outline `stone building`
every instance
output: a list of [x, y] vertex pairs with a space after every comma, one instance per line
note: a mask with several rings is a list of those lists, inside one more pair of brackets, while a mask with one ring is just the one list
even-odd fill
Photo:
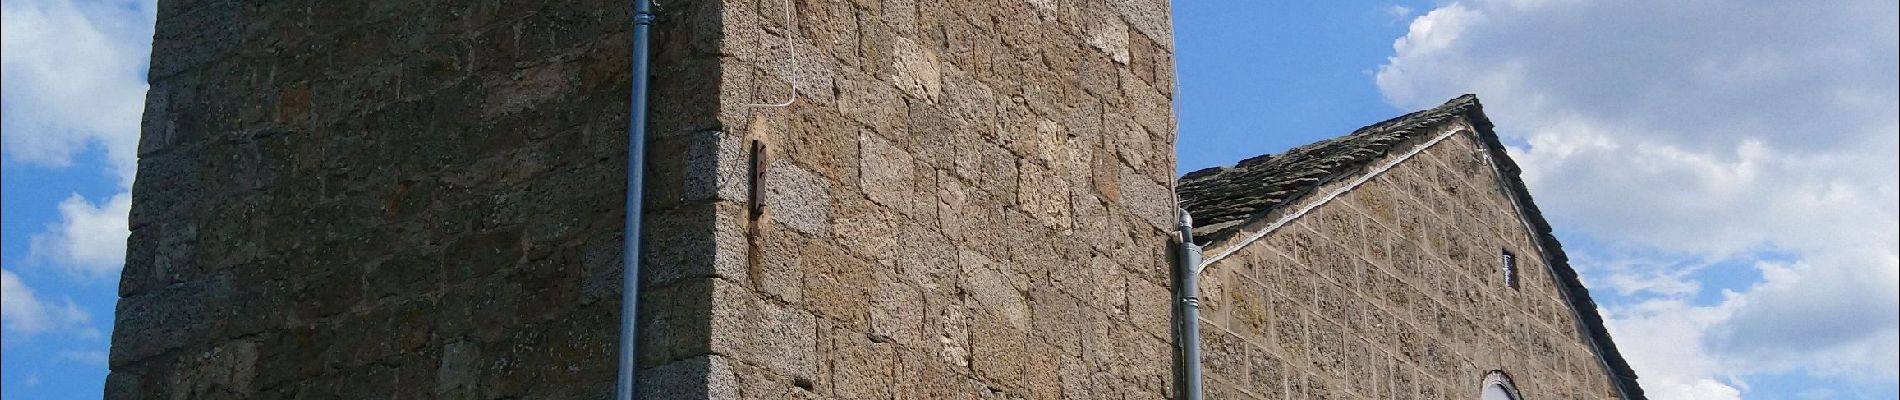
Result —
[[1489, 384], [1502, 383], [1528, 399], [1644, 398], [1633, 372], [1610, 340], [1597, 310], [1534, 203], [1475, 96], [1465, 95], [1440, 106], [1371, 125], [1344, 136], [1182, 176], [1179, 186], [1182, 206], [1194, 216], [1196, 238], [1206, 249], [1200, 294], [1206, 392], [1209, 398], [1267, 399], [1306, 398], [1424, 399], [1475, 398]]
[[[1169, 382], [1168, 238], [1173, 216], [1172, 40], [1166, 1], [665, 0], [654, 24], [640, 355], [642, 394], [649, 398], [924, 398], [1005, 397], [1164, 398]], [[122, 279], [106, 398], [604, 398], [614, 390], [632, 17], [628, 2], [401, 1], [265, 2], [162, 0], [158, 15], [127, 262]], [[763, 191], [761, 213], [753, 213], [753, 190]]]
[[[1172, 36], [1166, 1], [667, 0], [661, 3], [654, 33], [640, 300], [640, 394], [645, 398], [885, 398], [1172, 399], [1170, 269], [1175, 198]], [[105, 398], [366, 398], [599, 399], [613, 392], [619, 313], [632, 14], [626, 2], [265, 2], [160, 0], [127, 259], [121, 283]], [[1209, 327], [1209, 373], [1210, 394], [1353, 393], [1360, 374], [1443, 394], [1464, 393], [1465, 376], [1429, 376], [1455, 360], [1458, 370], [1499, 366], [1514, 374], [1573, 374], [1527, 386], [1604, 395], [1602, 372], [1578, 370], [1596, 350], [1569, 338], [1563, 306], [1544, 294], [1583, 292], [1526, 276], [1521, 292], [1476, 292], [1522, 305], [1525, 318], [1475, 319], [1479, 305], [1448, 302], [1431, 282], [1392, 267], [1395, 252], [1365, 264], [1393, 271], [1392, 282], [1446, 308], [1363, 308], [1412, 322], [1404, 337], [1444, 339], [1429, 360], [1323, 309], [1280, 310], [1327, 347], [1333, 331], [1380, 339], [1378, 351], [1307, 368], [1339, 348], [1286, 347], [1240, 325], [1257, 322], [1242, 289], [1269, 276], [1240, 276], [1265, 250], [1251, 250], [1210, 267]], [[1441, 334], [1426, 316], [1441, 310], [1489, 336]], [[1235, 359], [1280, 361], [1287, 385], [1265, 385], [1266, 369], [1235, 369]], [[1526, 271], [1563, 266], [1520, 242]], [[1313, 283], [1359, 286], [1309, 264]], [[1512, 352], [1484, 352], [1474, 338], [1496, 339]], [[1455, 287], [1484, 290], [1474, 274]], [[1292, 248], [1289, 257], [1313, 257], [1310, 248]], [[1211, 224], [1255, 220], [1237, 214]], [[1264, 204], [1215, 206], [1231, 212]]]

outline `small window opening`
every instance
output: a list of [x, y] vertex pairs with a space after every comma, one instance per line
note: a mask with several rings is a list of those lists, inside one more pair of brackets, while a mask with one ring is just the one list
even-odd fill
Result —
[[1522, 399], [1510, 378], [1507, 374], [1500, 370], [1494, 370], [1487, 374], [1484, 383], [1480, 398], [1483, 400], [1520, 400]]
[[1515, 255], [1510, 250], [1502, 250], [1501, 253], [1502, 270], [1504, 282], [1506, 286], [1514, 290], [1519, 288], [1518, 281], [1518, 269], [1516, 265]]

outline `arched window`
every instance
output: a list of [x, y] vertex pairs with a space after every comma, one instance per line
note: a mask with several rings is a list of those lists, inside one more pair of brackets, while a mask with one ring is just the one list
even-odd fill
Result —
[[1507, 374], [1500, 370], [1493, 370], [1485, 378], [1481, 395], [1481, 400], [1522, 400], [1511, 380]]

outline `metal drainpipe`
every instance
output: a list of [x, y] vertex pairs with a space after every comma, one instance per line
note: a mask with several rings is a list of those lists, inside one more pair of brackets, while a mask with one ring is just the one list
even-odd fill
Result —
[[1199, 301], [1197, 296], [1201, 257], [1201, 248], [1193, 242], [1191, 215], [1184, 209], [1178, 209], [1178, 230], [1180, 242], [1177, 249], [1177, 260], [1174, 270], [1176, 288], [1175, 303], [1177, 319], [1175, 329], [1178, 335], [1180, 361], [1178, 367], [1175, 388], [1178, 400], [1202, 400], [1202, 373], [1198, 317]]
[[633, 0], [634, 6], [631, 58], [630, 105], [624, 226], [623, 235], [621, 318], [617, 357], [616, 400], [631, 400], [635, 397], [638, 347], [638, 302], [640, 287], [641, 231], [646, 132], [650, 26], [654, 19], [651, 0]]

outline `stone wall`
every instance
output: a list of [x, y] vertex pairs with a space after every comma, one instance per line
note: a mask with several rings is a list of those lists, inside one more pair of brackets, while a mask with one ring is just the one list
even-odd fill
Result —
[[[161, 0], [128, 243], [105, 398], [148, 398], [602, 398], [612, 391], [627, 113], [630, 10], [624, 1], [557, 3], [427, 1], [265, 2]], [[648, 203], [655, 221], [687, 221], [659, 228], [673, 243], [710, 242], [711, 224], [694, 220], [709, 205], [690, 189], [685, 147], [715, 121], [716, 68], [717, 8], [676, 0], [666, 9], [656, 42], [656, 98], [669, 105], [653, 125], [656, 147], [650, 191], [670, 195]], [[706, 264], [677, 254], [712, 254], [702, 246], [669, 248], [648, 255], [656, 275]]]
[[[783, 0], [672, 0], [662, 2], [656, 40], [642, 303], [642, 396], [649, 398], [1159, 398], [1167, 396], [1168, 340], [1167, 238], [1173, 173], [1172, 42], [1165, 1], [795, 1], [798, 16], [786, 22]], [[624, 175], [629, 15], [626, 2], [539, 3], [446, 1], [307, 3], [163, 0], [159, 15], [129, 246], [106, 391], [107, 398], [601, 398], [612, 391]], [[766, 145], [764, 215], [751, 219], [749, 147], [754, 140]], [[797, 86], [797, 101], [788, 108], [747, 106], [782, 100]]]
[[[1460, 119], [1437, 129], [1465, 131], [1448, 139], [1209, 267], [1203, 276], [1203, 346], [1208, 398], [1255, 399], [1363, 398], [1368, 399], [1454, 399], [1475, 397], [1488, 370], [1506, 370], [1526, 398], [1615, 398], [1615, 392], [1561, 296], [1525, 225], [1496, 178], [1468, 124]], [[1518, 289], [1507, 287], [1501, 268], [1501, 251], [1510, 251], [1517, 257]], [[1351, 180], [1343, 178], [1314, 192], [1331, 193]], [[1294, 211], [1320, 195], [1280, 208]], [[1234, 243], [1211, 243], [1209, 255]], [[1261, 227], [1254, 225], [1234, 237], [1246, 237]], [[1398, 145], [1392, 154], [1414, 147], [1415, 143]]]
[[[783, 0], [728, 0], [721, 5], [719, 131], [709, 133], [718, 150], [717, 199], [709, 208], [716, 222], [714, 267], [700, 275], [670, 277], [665, 285], [712, 293], [709, 306], [681, 302], [659, 311], [685, 321], [708, 312], [710, 339], [651, 355], [664, 374], [705, 380], [706, 398], [1166, 398], [1170, 357], [1166, 246], [1173, 172], [1172, 55], [1165, 1], [993, 1], [938, 2], [904, 0], [794, 1], [798, 16], [787, 22]], [[755, 221], [747, 210], [751, 142], [764, 143], [764, 214]], [[751, 106], [785, 100], [796, 87], [796, 100], [788, 107]]]

